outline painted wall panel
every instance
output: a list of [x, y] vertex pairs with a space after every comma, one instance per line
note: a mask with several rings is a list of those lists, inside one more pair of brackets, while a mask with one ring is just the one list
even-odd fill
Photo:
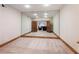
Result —
[[53, 18], [53, 30], [58, 36], [59, 34], [59, 33], [60, 27], [59, 29], [60, 25], [60, 16], [58, 12]]
[[3, 8], [3, 7], [0, 6], [0, 44], [1, 44], [14, 38], [20, 35], [21, 33], [21, 13], [17, 10], [7, 6]]
[[65, 7], [61, 9], [60, 12], [60, 35], [63, 39], [65, 41], [76, 50], [79, 52], [79, 45], [77, 43], [79, 40], [79, 5], [65, 5], [67, 6], [63, 6]]
[[28, 17], [24, 14], [22, 14], [22, 23], [21, 32], [22, 34], [26, 33], [31, 32], [31, 25], [32, 27], [31, 22], [32, 22], [31, 18]]

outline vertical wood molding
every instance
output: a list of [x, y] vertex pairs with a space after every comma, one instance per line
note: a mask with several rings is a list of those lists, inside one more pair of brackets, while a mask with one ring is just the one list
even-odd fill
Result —
[[51, 32], [51, 26], [50, 21], [47, 21], [47, 32]]
[[37, 21], [32, 21], [32, 32], [37, 32]]

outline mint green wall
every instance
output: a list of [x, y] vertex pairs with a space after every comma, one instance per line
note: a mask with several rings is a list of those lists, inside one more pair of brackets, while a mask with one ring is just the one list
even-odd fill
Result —
[[60, 33], [60, 18], [59, 11], [57, 14], [53, 16], [53, 30], [58, 36]]
[[22, 34], [26, 33], [31, 32], [31, 21], [32, 21], [30, 17], [28, 17], [24, 14], [20, 15], [22, 16], [21, 19], [21, 32]]

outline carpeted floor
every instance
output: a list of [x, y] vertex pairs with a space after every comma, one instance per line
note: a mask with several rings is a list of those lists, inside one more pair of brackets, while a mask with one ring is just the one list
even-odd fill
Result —
[[[16, 40], [7, 44], [8, 44], [2, 47], [0, 47], [0, 53], [6, 53], [6, 54], [15, 54], [16, 53], [16, 54], [73, 54], [74, 52], [71, 51], [71, 49], [69, 49], [69, 47], [66, 46], [60, 39], [49, 39], [49, 38], [28, 38], [28, 37], [21, 37]], [[56, 37], [56, 35], [53, 34], [53, 33], [48, 33], [46, 34], [46, 32], [44, 33], [44, 32], [41, 32], [40, 35], [46, 36], [47, 35], [49, 37], [50, 36]], [[31, 33], [27, 35], [30, 35], [33, 34], [35, 37], [36, 35], [34, 35], [35, 33]], [[39, 33], [38, 33], [39, 34]], [[47, 34], [48, 34], [48, 35]]]

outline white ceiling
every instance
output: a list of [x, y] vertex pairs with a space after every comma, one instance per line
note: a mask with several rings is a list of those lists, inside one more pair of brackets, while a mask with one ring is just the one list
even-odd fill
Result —
[[9, 4], [9, 6], [10, 6], [17, 9], [26, 14], [26, 15], [32, 17], [30, 18], [34, 18], [33, 14], [36, 13], [38, 13], [38, 16], [43, 17], [45, 12], [47, 12], [49, 17], [50, 17], [56, 14], [59, 10], [59, 9], [63, 7], [63, 5], [61, 4], [51, 4], [51, 5], [46, 7], [42, 4], [30, 4], [31, 7], [29, 8], [25, 8], [24, 5], [26, 4]]

